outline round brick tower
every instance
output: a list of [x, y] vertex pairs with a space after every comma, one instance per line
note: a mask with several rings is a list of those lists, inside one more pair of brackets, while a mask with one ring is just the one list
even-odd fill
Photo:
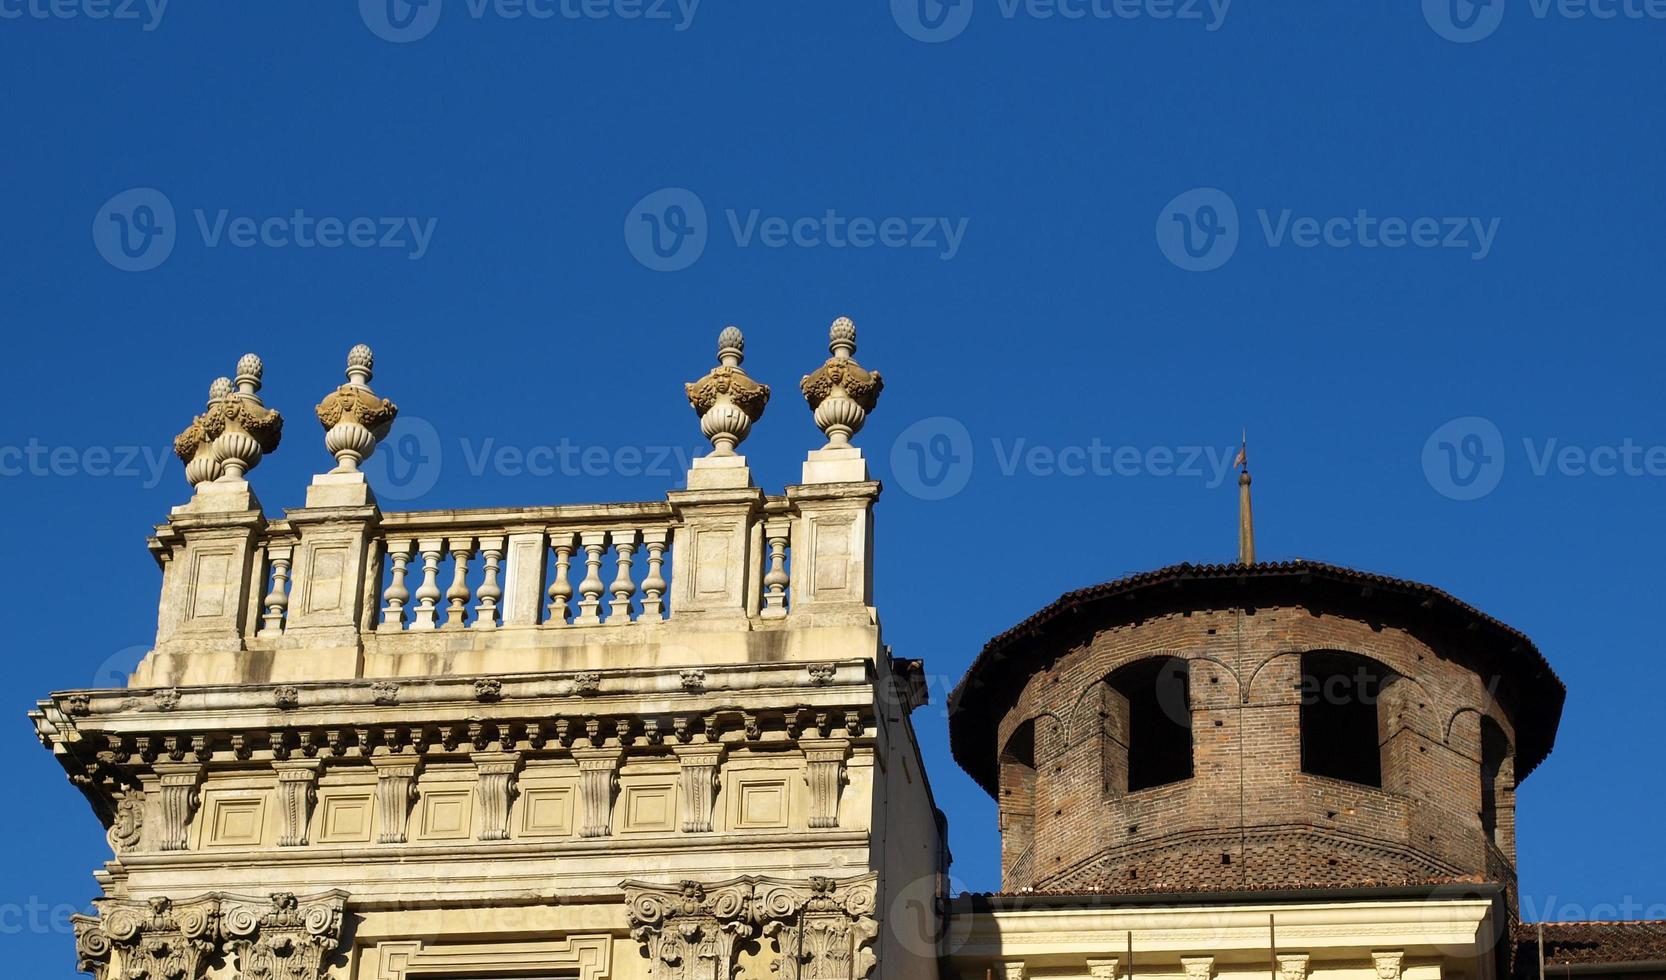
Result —
[[1514, 788], [1551, 750], [1566, 691], [1527, 637], [1431, 586], [1305, 561], [1270, 564], [1178, 565], [1070, 593], [987, 644], [949, 700], [955, 759], [999, 802], [1004, 889], [1077, 892], [1180, 891], [1413, 884], [1478, 877], [1514, 886]]

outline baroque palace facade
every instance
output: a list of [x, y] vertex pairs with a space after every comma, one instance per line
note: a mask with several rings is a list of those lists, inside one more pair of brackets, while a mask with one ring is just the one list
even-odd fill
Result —
[[505, 509], [384, 512], [360, 469], [398, 413], [372, 390], [369, 348], [350, 351], [346, 379], [316, 407], [335, 466], [312, 480], [303, 507], [269, 516], [245, 476], [281, 440], [282, 418], [260, 400], [261, 360], [247, 354], [174, 444], [195, 492], [150, 539], [163, 579], [156, 643], [124, 689], [60, 691], [31, 713], [37, 732], [107, 827], [113, 858], [97, 874], [96, 914], [75, 919], [78, 965], [99, 980], [654, 980], [1061, 979], [1483, 980], [1532, 975], [1541, 958], [1567, 973], [1660, 973], [1666, 930], [1653, 923], [1558, 925], [1528, 939], [1515, 920], [1514, 786], [1549, 754], [1563, 702], [1562, 685], [1527, 637], [1431, 587], [1310, 562], [1254, 563], [1245, 471], [1240, 562], [1177, 566], [1072, 593], [987, 644], [949, 701], [954, 756], [1000, 804], [1003, 891], [950, 896], [945, 818], [935, 807], [909, 716], [927, 697], [922, 663], [892, 656], [873, 605], [873, 515], [880, 488], [851, 439], [877, 404], [883, 382], [855, 361], [855, 326], [841, 317], [830, 330], [830, 357], [800, 384], [826, 445], [807, 454], [800, 483], [766, 495], [736, 450], [769, 401], [770, 389], [745, 375], [740, 331], [721, 332], [717, 366], [685, 391], [713, 448], [663, 500]]

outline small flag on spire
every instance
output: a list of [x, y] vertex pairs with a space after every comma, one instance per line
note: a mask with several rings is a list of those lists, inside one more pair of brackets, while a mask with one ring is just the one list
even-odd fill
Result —
[[1236, 468], [1243, 472], [1247, 472], [1247, 429], [1241, 434], [1241, 444], [1240, 449], [1232, 464]]

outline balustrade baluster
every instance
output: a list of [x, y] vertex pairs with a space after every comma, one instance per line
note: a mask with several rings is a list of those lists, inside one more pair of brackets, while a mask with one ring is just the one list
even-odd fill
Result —
[[623, 625], [632, 622], [631, 601], [637, 589], [633, 576], [633, 557], [636, 546], [637, 531], [633, 530], [613, 532], [613, 543], [617, 553], [616, 575], [609, 588], [613, 598], [609, 606], [608, 623], [614, 625]]
[[273, 635], [283, 632], [284, 618], [289, 601], [288, 590], [292, 551], [289, 547], [269, 548], [272, 583], [271, 590], [263, 599], [265, 611], [260, 635]]
[[411, 630], [432, 630], [436, 628], [437, 604], [442, 595], [438, 585], [438, 567], [443, 550], [443, 542], [439, 539], [420, 540], [418, 545], [423, 561], [423, 580], [416, 592], [418, 603], [414, 611]]
[[763, 580], [765, 588], [764, 607], [759, 614], [762, 619], [781, 619], [787, 616], [786, 600], [790, 577], [785, 566], [785, 553], [790, 533], [790, 523], [783, 519], [773, 519], [765, 521], [765, 529], [769, 550], [769, 568]]
[[667, 542], [668, 531], [662, 528], [642, 531], [642, 537], [647, 553], [648, 572], [642, 585], [644, 597], [642, 603], [641, 619], [652, 621], [663, 620], [663, 596], [668, 584], [662, 573], [663, 555]]
[[579, 603], [580, 616], [573, 622], [577, 625], [595, 625], [601, 622], [599, 614], [600, 598], [605, 587], [599, 573], [606, 541], [606, 532], [595, 531], [580, 532], [580, 542], [585, 551], [586, 575], [579, 585], [580, 598]]
[[404, 629], [405, 608], [410, 596], [406, 583], [407, 567], [414, 544], [410, 539], [387, 541], [387, 552], [392, 565], [391, 582], [383, 594], [384, 606], [382, 611], [383, 617], [378, 629], [391, 631]]
[[569, 622], [571, 615], [568, 603], [574, 593], [569, 577], [570, 562], [573, 549], [573, 536], [571, 532], [560, 533], [552, 532], [551, 543], [556, 555], [556, 565], [553, 580], [548, 590], [549, 599], [546, 623], [564, 625]]
[[461, 629], [465, 626], [466, 606], [471, 594], [467, 581], [468, 564], [474, 553], [474, 539], [470, 537], [448, 539], [447, 544], [454, 563], [451, 583], [445, 594], [448, 604], [447, 617], [443, 629]]
[[481, 538], [479, 544], [484, 560], [484, 577], [478, 592], [479, 600], [473, 627], [480, 629], [494, 629], [498, 626], [497, 618], [503, 590], [498, 581], [499, 568], [504, 549], [504, 537]]

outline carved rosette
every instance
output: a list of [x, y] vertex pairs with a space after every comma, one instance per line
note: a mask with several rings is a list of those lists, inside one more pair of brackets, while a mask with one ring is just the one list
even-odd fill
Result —
[[624, 882], [631, 935], [646, 946], [654, 980], [728, 980], [733, 975], [735, 950], [741, 942], [762, 937], [773, 938], [779, 958], [776, 970], [781, 980], [862, 980], [872, 974], [877, 959], [871, 947], [879, 931], [876, 909], [877, 874], [848, 879], [813, 878], [803, 882], [749, 876], [709, 885], [687, 880], [676, 886]]
[[324, 960], [340, 946], [346, 892], [331, 891], [300, 898], [291, 893], [274, 893], [264, 899], [238, 896], [223, 896], [221, 904], [221, 922], [228, 958], [234, 959], [239, 977], [266, 980], [322, 980]]
[[734, 456], [735, 447], [745, 439], [753, 423], [761, 419], [770, 396], [769, 387], [751, 379], [740, 366], [744, 358], [744, 337], [738, 328], [729, 325], [719, 334], [719, 365], [699, 380], [685, 385], [685, 392], [691, 405], [700, 416], [702, 433], [713, 443], [713, 456]]
[[374, 360], [373, 353], [367, 345], [358, 344], [349, 351], [346, 372], [348, 381], [326, 396], [316, 407], [317, 417], [326, 431], [325, 446], [337, 459], [336, 473], [356, 473], [360, 464], [372, 454], [377, 444], [388, 432], [398, 413], [398, 408], [390, 400], [376, 396], [369, 386]]
[[263, 363], [257, 355], [250, 353], [239, 359], [233, 390], [211, 405], [203, 418], [204, 431], [212, 434], [215, 456], [223, 471], [217, 479], [224, 481], [241, 481], [248, 470], [253, 469], [264, 455], [276, 451], [281, 440], [283, 419], [277, 411], [266, 408], [258, 393], [262, 385]]
[[825, 448], [843, 448], [863, 426], [867, 415], [874, 410], [884, 386], [880, 373], [866, 371], [853, 358], [856, 348], [856, 327], [849, 318], [840, 317], [831, 324], [829, 348], [832, 356], [816, 371], [801, 380], [801, 390], [814, 414], [815, 422], [829, 440]]
[[[210, 387], [206, 410], [209, 414], [195, 416], [189, 426], [174, 438], [174, 453], [185, 465], [186, 478], [191, 486], [216, 479], [223, 474], [223, 467], [215, 453], [213, 443], [224, 427], [213, 409], [232, 389], [232, 382], [228, 377], [215, 378]], [[214, 415], [214, 421], [209, 423], [209, 415]]]

